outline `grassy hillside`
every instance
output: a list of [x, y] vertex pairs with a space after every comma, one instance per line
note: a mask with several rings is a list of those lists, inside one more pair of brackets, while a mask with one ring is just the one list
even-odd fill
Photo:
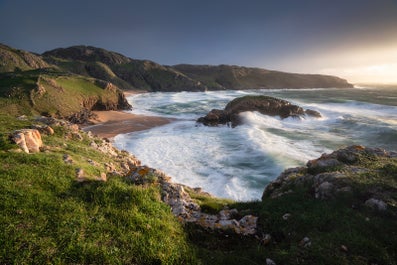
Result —
[[43, 58], [48, 62], [56, 65], [62, 69], [78, 74], [109, 81], [123, 89], [135, 89], [151, 91], [202, 91], [206, 89], [196, 81], [173, 69], [147, 60], [135, 60], [114, 52], [107, 51], [103, 49], [89, 46], [73, 46], [73, 47], [57, 49], [43, 53]]
[[[21, 120], [1, 113], [0, 118], [0, 184], [1, 188], [0, 205], [2, 212], [0, 219], [0, 264], [233, 264], [264, 264], [268, 258], [279, 264], [397, 264], [397, 221], [397, 157], [369, 155], [364, 152], [354, 164], [346, 164], [314, 170], [307, 168], [286, 171], [287, 181], [283, 184], [273, 184], [264, 194], [263, 201], [238, 203], [202, 195], [195, 195], [193, 190], [187, 189], [205, 212], [214, 213], [225, 207], [238, 209], [239, 216], [253, 214], [259, 217], [258, 232], [255, 236], [241, 236], [227, 230], [214, 231], [190, 224], [182, 225], [171, 213], [170, 208], [161, 201], [161, 190], [156, 182], [137, 185], [124, 177], [122, 164], [128, 156], [127, 152], [118, 151], [114, 154], [100, 152], [97, 146], [105, 142], [81, 132], [79, 137], [67, 126], [54, 126], [55, 135], [43, 135], [44, 147], [41, 153], [29, 154], [22, 153], [8, 138], [9, 133], [16, 129], [29, 127], [40, 122], [29, 119]], [[310, 179], [343, 174], [348, 178], [340, 180], [354, 188], [349, 192], [336, 193], [328, 199], [316, 198], [313, 184]], [[376, 195], [387, 203], [387, 209], [379, 211], [368, 206], [363, 202]], [[76, 168], [83, 168], [87, 181], [80, 182], [76, 176]], [[107, 182], [97, 180], [99, 175], [106, 172]], [[65, 156], [71, 158], [72, 163], [65, 161]]]
[[[106, 172], [105, 164], [113, 163], [117, 170], [118, 161], [125, 155], [120, 151], [116, 157], [105, 154], [91, 147], [90, 143], [100, 139], [93, 139], [84, 134], [82, 140], [76, 140], [65, 126], [54, 127], [55, 135], [42, 137], [47, 151], [35, 154], [16, 153], [16, 146], [9, 142], [7, 136], [10, 131], [31, 125], [32, 121], [21, 121], [6, 115], [0, 115], [0, 158], [2, 162], [0, 166], [0, 206], [2, 213], [0, 219], [0, 264], [195, 264], [195, 253], [188, 243], [182, 227], [172, 215], [168, 207], [160, 201], [160, 192], [157, 186], [134, 186], [126, 179], [118, 176], [110, 177], [107, 182], [94, 181], [76, 182], [76, 168], [83, 168], [89, 178], [93, 179], [101, 172]], [[65, 163], [64, 158], [65, 154], [73, 159], [73, 163]]]
[[129, 107], [125, 103], [122, 92], [116, 87], [102, 81], [91, 78], [63, 73], [56, 70], [46, 69], [40, 69], [38, 70], [24, 71], [12, 73], [4, 73], [0, 74], [0, 112], [5, 112], [16, 115], [46, 115], [66, 117], [86, 109], [124, 109]]
[[200, 65], [187, 65], [165, 66], [146, 60], [135, 60], [124, 56], [120, 54], [89, 46], [73, 46], [73, 47], [57, 49], [44, 53], [43, 58], [51, 64], [55, 64], [63, 69], [79, 74], [107, 80], [117, 84], [120, 88], [127, 89], [137, 89], [151, 91], [193, 91], [239, 89], [282, 88], [307, 88], [330, 87], [353, 87], [347, 81], [333, 76], [296, 74], [265, 70], [265, 69], [225, 65], [216, 66]]
[[[44, 120], [34, 120], [35, 115], [67, 116], [83, 109], [104, 109], [119, 108], [124, 101], [119, 89], [105, 81], [123, 74], [122, 82], [127, 82], [128, 75], [134, 75], [133, 80], [149, 90], [156, 88], [153, 84], [161, 83], [157, 89], [173, 89], [174, 79], [181, 78], [180, 85], [187, 80], [180, 72], [146, 61], [138, 62], [124, 61], [123, 57], [103, 52], [104, 60], [95, 53], [89, 52], [76, 61], [69, 58], [57, 58], [59, 67], [30, 70], [26, 69], [0, 74], [0, 210], [0, 264], [274, 264], [376, 264], [397, 265], [397, 154], [363, 147], [349, 148], [310, 162], [307, 167], [287, 170], [266, 188], [262, 201], [238, 203], [201, 194], [189, 188], [185, 189], [195, 201], [199, 202], [202, 211], [214, 214], [225, 207], [238, 209], [235, 219], [251, 214], [259, 217], [256, 236], [241, 236], [230, 230], [213, 230], [189, 223], [185, 224], [171, 214], [171, 208], [161, 201], [163, 191], [156, 181], [144, 181], [139, 185], [128, 178], [132, 172], [129, 163], [137, 160], [126, 152], [112, 149], [106, 141], [76, 130], [76, 126], [60, 121], [52, 124], [54, 135], [42, 135], [44, 146], [39, 153], [25, 154], [10, 139], [10, 134], [15, 130], [43, 124]], [[204, 82], [222, 85], [230, 79], [230, 72], [222, 75], [207, 76]], [[238, 71], [234, 68], [231, 83], [248, 84], [244, 78], [251, 70]], [[78, 75], [65, 70], [69, 68], [83, 71]], [[138, 174], [145, 180], [152, 180], [154, 176]], [[84, 179], [78, 176], [84, 171]], [[23, 114], [28, 117], [15, 118]]]
[[346, 80], [333, 76], [321, 75], [288, 73], [276, 71], [272, 71], [258, 68], [251, 68], [238, 66], [226, 65], [213, 66], [209, 65], [182, 65], [174, 65], [173, 68], [185, 74], [191, 78], [199, 81], [205, 85], [210, 90], [217, 90], [234, 89], [238, 90], [243, 89], [274, 88], [326, 88], [331, 87], [340, 88], [353, 87]]
[[26, 71], [36, 69], [51, 68], [112, 83], [121, 89], [128, 90], [132, 89], [151, 91], [194, 91], [238, 89], [285, 88], [307, 88], [330, 87], [352, 87], [347, 81], [333, 76], [296, 74], [265, 70], [265, 69], [225, 65], [214, 66], [202, 65], [187, 65], [165, 66], [146, 60], [135, 60], [118, 53], [90, 46], [74, 46], [67, 48], [60, 48], [45, 52], [40, 56], [24, 51], [13, 49], [5, 45], [0, 45], [0, 72]]
[[21, 50], [17, 50], [7, 46], [0, 43], [0, 72], [7, 72], [20, 71], [36, 69], [48, 67], [48, 65], [40, 56]]

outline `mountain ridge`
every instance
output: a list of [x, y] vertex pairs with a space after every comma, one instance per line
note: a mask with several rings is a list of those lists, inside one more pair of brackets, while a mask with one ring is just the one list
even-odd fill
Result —
[[211, 90], [227, 90], [266, 89], [289, 88], [348, 88], [353, 86], [344, 79], [334, 76], [327, 75], [291, 73], [258, 68], [233, 65], [196, 65], [190, 64], [162, 65], [153, 61], [132, 59], [120, 53], [92, 46], [80, 45], [50, 50], [38, 55], [28, 52], [14, 49], [1, 43], [0, 48], [0, 57], [2, 61], [0, 72], [12, 72], [16, 70], [27, 70], [47, 68], [55, 68], [62, 71], [99, 79], [112, 83], [123, 90], [142, 90], [152, 92], [202, 91]]

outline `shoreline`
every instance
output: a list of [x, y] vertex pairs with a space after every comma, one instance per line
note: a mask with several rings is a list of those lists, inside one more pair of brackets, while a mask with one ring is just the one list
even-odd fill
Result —
[[[124, 111], [93, 111], [96, 117], [90, 120], [89, 123], [81, 125], [81, 129], [84, 131], [90, 131], [95, 135], [102, 138], [113, 138], [117, 135], [150, 129], [159, 126], [165, 125], [173, 121], [174, 119], [155, 116], [139, 115]], [[127, 90], [129, 91], [123, 91], [126, 97], [131, 96], [138, 94], [146, 93], [148, 91]]]
[[83, 131], [90, 131], [95, 135], [102, 138], [112, 138], [119, 134], [123, 134], [128, 133], [145, 130], [159, 126], [165, 125], [173, 121], [173, 119], [153, 116], [139, 115], [126, 112], [122, 111], [92, 111], [97, 117], [94, 119], [90, 120], [90, 124], [85, 124], [81, 126]]

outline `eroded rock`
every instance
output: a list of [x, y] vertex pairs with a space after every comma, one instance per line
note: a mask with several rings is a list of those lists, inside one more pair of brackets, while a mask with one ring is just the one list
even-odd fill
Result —
[[316, 117], [322, 117], [319, 112], [312, 110], [306, 110], [285, 100], [280, 99], [267, 96], [243, 96], [245, 97], [240, 97], [233, 100], [227, 104], [224, 110], [214, 109], [210, 111], [207, 115], [198, 119], [197, 122], [202, 123], [208, 126], [215, 126], [221, 124], [227, 124], [229, 123], [234, 127], [242, 123], [242, 121], [239, 115], [240, 113], [248, 111], [256, 111], [262, 114], [272, 116], [278, 116], [283, 119], [290, 117], [302, 117], [306, 115]]
[[42, 147], [43, 143], [42, 141], [40, 132], [36, 129], [21, 129], [23, 130], [18, 130], [13, 132], [11, 136], [11, 139], [26, 153], [35, 153], [40, 152], [40, 147]]
[[375, 210], [381, 211], [385, 211], [387, 208], [387, 204], [383, 201], [379, 199], [373, 198], [371, 198], [366, 201], [365, 200], [365, 205]]
[[388, 185], [388, 178], [393, 178], [395, 174], [395, 165], [397, 162], [393, 152], [389, 152], [378, 148], [369, 148], [357, 145], [353, 145], [333, 152], [329, 154], [323, 154], [318, 159], [314, 159], [308, 162], [306, 167], [299, 167], [286, 170], [266, 187], [262, 197], [263, 200], [276, 198], [297, 191], [295, 190], [304, 189], [316, 199], [326, 200], [330, 200], [343, 197], [346, 198], [352, 195], [358, 198], [364, 197], [363, 204], [377, 211], [385, 211], [389, 209], [394, 211], [395, 207], [388, 207], [389, 204], [393, 205], [395, 200], [393, 196], [397, 190], [393, 184]]
[[127, 177], [135, 183], [138, 184], [143, 185], [154, 182], [160, 185], [162, 192], [162, 200], [169, 205], [173, 214], [183, 223], [194, 223], [204, 228], [214, 230], [223, 230], [232, 231], [235, 233], [243, 235], [253, 235], [256, 233], [257, 225], [257, 217], [250, 215], [243, 216], [239, 221], [235, 219], [239, 214], [236, 209], [224, 209], [216, 214], [209, 214], [202, 211], [200, 206], [190, 196], [183, 185], [171, 182], [171, 178], [161, 171], [144, 166], [138, 166], [133, 168]]

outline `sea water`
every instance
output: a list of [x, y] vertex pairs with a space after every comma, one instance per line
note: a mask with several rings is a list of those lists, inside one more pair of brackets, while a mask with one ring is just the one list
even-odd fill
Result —
[[[115, 145], [132, 153], [145, 164], [163, 171], [172, 177], [173, 181], [195, 187], [200, 187], [214, 195], [237, 200], [255, 200], [260, 199], [266, 184], [277, 177], [283, 170], [290, 167], [303, 166], [309, 160], [347, 145], [357, 144], [397, 151], [397, 88], [358, 88], [353, 89], [308, 89], [292, 90], [288, 89], [272, 90], [192, 92], [164, 93], [148, 93], [132, 96], [128, 98], [133, 107], [133, 113], [173, 118], [173, 122], [164, 126], [156, 127], [149, 130], [115, 136]], [[322, 118], [305, 117], [300, 119], [294, 118], [283, 119], [268, 116], [255, 112], [248, 112], [241, 114], [245, 121], [243, 125], [233, 128], [227, 126], [209, 127], [196, 123], [196, 119], [204, 115], [214, 108], [223, 109], [230, 100], [245, 95], [266, 95], [281, 98], [303, 107], [318, 111], [322, 114]]]

